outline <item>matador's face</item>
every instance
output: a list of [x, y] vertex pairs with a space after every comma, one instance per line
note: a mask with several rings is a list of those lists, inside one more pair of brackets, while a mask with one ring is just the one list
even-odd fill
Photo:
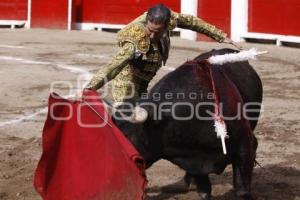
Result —
[[162, 36], [165, 31], [165, 28], [163, 24], [150, 22], [151, 21], [147, 21], [146, 27], [145, 25], [146, 31], [147, 33], [150, 38], [151, 41], [155, 42], [159, 40]]

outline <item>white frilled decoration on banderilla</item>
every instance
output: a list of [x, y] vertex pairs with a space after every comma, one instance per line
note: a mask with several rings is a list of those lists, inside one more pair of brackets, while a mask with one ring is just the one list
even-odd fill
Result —
[[[267, 51], [263, 51], [259, 52], [254, 48], [249, 49], [251, 50], [245, 50], [235, 53], [233, 53], [221, 55], [212, 56], [207, 59], [207, 62], [213, 65], [222, 65], [228, 63], [240, 62], [250, 60], [250, 59], [255, 60], [258, 55], [260, 55], [268, 53]], [[225, 138], [228, 138], [226, 125], [224, 120], [222, 116], [218, 115], [221, 112], [215, 111], [214, 123], [215, 131], [217, 135], [217, 137], [221, 139], [223, 151], [223, 154], [226, 155], [227, 153], [226, 147]], [[213, 82], [213, 78], [212, 76], [212, 80]]]
[[211, 64], [220, 65], [222, 65], [228, 63], [240, 62], [250, 60], [248, 59], [256, 60], [256, 56], [268, 53], [268, 51], [264, 51], [258, 52], [257, 49], [253, 48], [252, 48], [248, 50], [239, 51], [241, 52], [227, 54], [221, 55], [212, 56], [206, 60]]
[[214, 127], [215, 127], [215, 131], [217, 134], [217, 138], [220, 138], [222, 143], [223, 153], [225, 156], [227, 153], [225, 141], [225, 138], [228, 138], [226, 125], [224, 121], [224, 119], [223, 119], [219, 116], [215, 116]]

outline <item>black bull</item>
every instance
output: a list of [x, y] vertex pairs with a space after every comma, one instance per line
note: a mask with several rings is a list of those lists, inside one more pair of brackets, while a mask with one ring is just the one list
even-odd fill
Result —
[[[191, 61], [185, 63], [177, 69], [163, 77], [151, 90], [146, 98], [142, 98], [137, 102], [148, 111], [149, 117], [143, 124], [132, 124], [123, 120], [115, 120], [117, 125], [126, 135], [144, 158], [148, 167], [160, 159], [165, 159], [175, 164], [186, 171], [185, 181], [189, 185], [189, 180], [193, 179], [197, 186], [198, 191], [204, 199], [210, 199], [211, 187], [208, 174], [212, 173], [221, 174], [229, 163], [233, 166], [233, 182], [236, 195], [245, 199], [251, 199], [250, 189], [252, 173], [255, 161], [257, 141], [253, 133], [260, 113], [260, 105], [262, 101], [262, 86], [260, 78], [247, 61], [225, 64], [221, 66], [208, 64], [202, 61], [213, 55], [219, 55], [235, 52], [230, 49], [221, 49], [202, 54]], [[226, 139], [227, 155], [223, 155], [221, 140], [217, 138], [212, 117], [214, 112], [215, 95], [213, 95], [212, 84], [208, 66], [212, 70], [216, 92], [220, 101], [220, 110], [225, 119], [229, 138]]]

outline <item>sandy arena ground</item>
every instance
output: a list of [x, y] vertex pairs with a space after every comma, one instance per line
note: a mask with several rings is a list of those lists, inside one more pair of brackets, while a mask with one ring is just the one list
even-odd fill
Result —
[[[68, 95], [70, 91], [64, 83], [57, 84], [61, 81], [66, 81], [76, 88], [77, 78], [82, 75], [86, 76], [95, 72], [103, 64], [109, 61], [116, 49], [115, 40], [115, 34], [95, 31], [71, 31], [73, 32], [46, 30], [18, 30], [0, 29], [0, 95], [0, 199], [6, 200], [33, 200], [40, 199], [33, 187], [33, 174], [41, 153], [41, 133], [46, 114], [47, 101], [51, 84], [55, 83], [55, 91], [62, 95]], [[300, 200], [300, 68], [300, 48], [279, 47], [252, 43], [241, 43], [246, 48], [255, 47], [261, 50], [268, 50], [269, 54], [262, 56], [256, 61], [250, 61], [262, 79], [264, 87], [264, 111], [255, 133], [259, 141], [257, 159], [264, 168], [255, 167], [253, 178], [253, 194], [260, 200]], [[192, 190], [185, 194], [169, 194], [160, 192], [159, 187], [178, 181], [184, 172], [166, 161], [159, 161], [147, 171], [149, 182], [149, 200], [194, 200], [198, 199], [197, 193]], [[155, 83], [159, 78], [188, 59], [192, 59], [199, 54], [214, 48], [231, 47], [215, 43], [193, 42], [173, 37], [171, 54], [167, 66], [162, 68], [151, 84]], [[233, 199], [231, 170], [229, 166], [221, 176], [212, 175], [213, 193], [213, 199], [228, 200]]]

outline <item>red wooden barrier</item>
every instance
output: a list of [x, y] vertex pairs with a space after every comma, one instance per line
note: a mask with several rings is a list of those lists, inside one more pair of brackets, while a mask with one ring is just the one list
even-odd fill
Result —
[[27, 0], [1, 0], [0, 3], [0, 20], [27, 20]]
[[291, 35], [300, 36], [300, 0], [249, 0], [249, 32], [255, 32], [276, 34]]
[[76, 0], [75, 4], [76, 14], [76, 22], [81, 23], [97, 23], [120, 24], [126, 24], [148, 10], [148, 8], [158, 3], [162, 3], [169, 7], [173, 10], [179, 12], [180, 10], [180, 0], [154, 0], [150, 1], [144, 0], [100, 0], [102, 1], [96, 0]]
[[[217, 0], [199, 0], [198, 3], [198, 16], [202, 19], [209, 23], [214, 25], [228, 34], [228, 36], [230, 35], [231, 19], [231, 1], [229, 0], [221, 0], [223, 1]], [[207, 37], [202, 34], [198, 34], [198, 35], [197, 39], [200, 40], [211, 41], [213, 40]]]
[[39, 0], [32, 0], [32, 6], [31, 23], [31, 27], [36, 28], [36, 27], [41, 28], [50, 28], [67, 29], [68, 25], [68, 0], [57, 0], [53, 1]]

